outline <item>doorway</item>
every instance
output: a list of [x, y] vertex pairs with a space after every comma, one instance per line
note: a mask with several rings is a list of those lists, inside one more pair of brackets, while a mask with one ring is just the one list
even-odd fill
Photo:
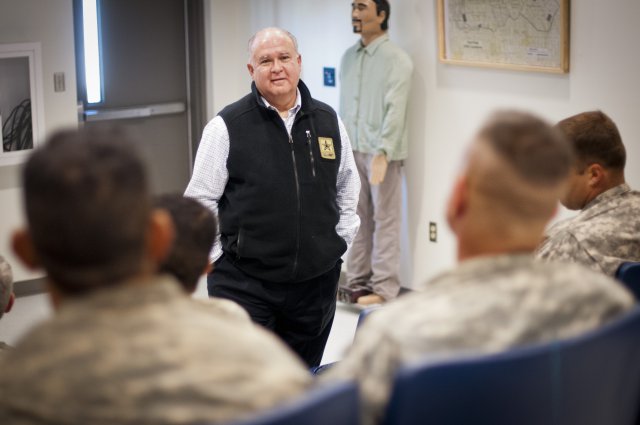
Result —
[[[93, 0], [96, 6], [98, 45], [85, 53], [84, 8], [90, 9], [85, 0], [74, 0], [74, 18], [76, 25], [76, 58], [78, 74], [79, 119], [84, 126], [118, 125], [123, 127], [132, 134], [146, 163], [154, 193], [183, 193], [190, 177], [193, 154], [194, 139], [199, 138], [204, 114], [204, 67], [204, 26], [201, 1], [185, 0]], [[85, 58], [95, 54], [99, 52], [100, 88], [99, 97], [89, 97], [85, 69]]]

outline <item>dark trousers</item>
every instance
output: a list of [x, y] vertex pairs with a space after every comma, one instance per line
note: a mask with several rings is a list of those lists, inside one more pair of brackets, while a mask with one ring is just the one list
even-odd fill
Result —
[[213, 272], [207, 278], [209, 296], [229, 299], [241, 305], [249, 314], [253, 321], [273, 331], [306, 362], [309, 367], [319, 366], [334, 318], [336, 306], [336, 296], [342, 261], [338, 261], [335, 267], [327, 273], [306, 281], [289, 283], [267, 282], [248, 275], [233, 265], [228, 256], [224, 255], [216, 262]]

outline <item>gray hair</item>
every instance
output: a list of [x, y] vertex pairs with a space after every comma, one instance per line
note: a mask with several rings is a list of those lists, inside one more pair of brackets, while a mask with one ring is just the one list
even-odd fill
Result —
[[10, 265], [0, 254], [0, 318], [2, 317], [7, 306], [9, 302], [11, 295], [13, 292], [13, 279], [12, 270]]
[[276, 27], [268, 27], [259, 30], [251, 36], [249, 40], [247, 45], [249, 56], [251, 59], [252, 52], [252, 48], [256, 38], [261, 32], [268, 30], [276, 30], [285, 34], [292, 42], [297, 53], [298, 53], [298, 45], [296, 37], [290, 32], [284, 29]]

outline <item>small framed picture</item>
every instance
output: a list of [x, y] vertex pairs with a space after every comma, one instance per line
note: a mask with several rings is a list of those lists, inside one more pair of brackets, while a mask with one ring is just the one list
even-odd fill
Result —
[[2, 136], [2, 146], [0, 150], [0, 165], [12, 165], [22, 162], [43, 138], [44, 129], [42, 71], [40, 43], [17, 43], [15, 44], [0, 44], [0, 125]]

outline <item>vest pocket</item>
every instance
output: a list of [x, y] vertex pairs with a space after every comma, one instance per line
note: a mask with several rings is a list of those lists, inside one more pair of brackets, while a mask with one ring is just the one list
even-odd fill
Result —
[[242, 235], [243, 231], [241, 226], [238, 231], [238, 233], [236, 245], [236, 255], [237, 259], [238, 259], [242, 258], [242, 247], [243, 239]]

